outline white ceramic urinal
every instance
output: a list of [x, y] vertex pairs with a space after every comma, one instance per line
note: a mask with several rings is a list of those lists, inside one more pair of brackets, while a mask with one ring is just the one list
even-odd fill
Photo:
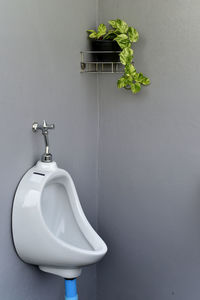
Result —
[[[86, 218], [80, 204], [79, 200], [72, 178], [65, 170], [58, 168], [55, 162], [39, 162], [26, 173], [20, 182], [15, 195], [13, 207], [12, 220], [12, 227], [14, 244], [19, 257], [25, 262], [32, 264], [38, 265], [41, 270], [61, 276], [65, 278], [74, 278], [80, 275], [82, 267], [95, 263], [101, 259], [107, 251], [107, 247], [104, 242], [94, 230]], [[44, 156], [47, 154], [46, 160], [50, 160], [51, 154], [47, 153], [43, 155], [43, 161], [45, 161]]]

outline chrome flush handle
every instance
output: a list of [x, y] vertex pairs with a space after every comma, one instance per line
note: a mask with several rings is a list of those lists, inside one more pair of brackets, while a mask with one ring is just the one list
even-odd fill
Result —
[[41, 131], [44, 137], [45, 145], [45, 152], [42, 156], [41, 161], [44, 162], [52, 162], [52, 155], [49, 151], [49, 147], [48, 130], [50, 129], [54, 129], [55, 127], [55, 125], [53, 124], [47, 124], [47, 123], [44, 119], [43, 124], [44, 125], [40, 125], [36, 122], [34, 122], [32, 126], [32, 130], [34, 133], [38, 131], [38, 130], [42, 130]]

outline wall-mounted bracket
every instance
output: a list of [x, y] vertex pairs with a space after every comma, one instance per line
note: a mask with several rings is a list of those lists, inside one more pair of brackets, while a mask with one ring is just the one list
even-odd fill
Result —
[[124, 66], [122, 65], [120, 61], [95, 61], [92, 59], [90, 58], [96, 54], [102, 54], [100, 55], [107, 54], [118, 54], [121, 52], [119, 51], [82, 51], [80, 52], [81, 56], [81, 61], [80, 65], [81, 67], [81, 73], [123, 73]]

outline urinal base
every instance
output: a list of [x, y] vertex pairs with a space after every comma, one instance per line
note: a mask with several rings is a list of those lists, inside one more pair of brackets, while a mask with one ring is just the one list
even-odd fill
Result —
[[39, 269], [42, 271], [53, 274], [69, 279], [76, 278], [81, 275], [81, 270], [80, 268], [72, 269], [57, 268], [53, 267], [43, 266], [39, 266]]

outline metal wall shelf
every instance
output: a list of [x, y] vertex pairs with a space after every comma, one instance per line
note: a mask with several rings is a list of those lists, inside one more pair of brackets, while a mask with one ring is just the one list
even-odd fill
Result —
[[115, 53], [119, 54], [121, 52], [119, 51], [82, 51], [80, 52], [81, 56], [81, 73], [107, 73], [111, 74], [116, 73], [123, 73], [124, 66], [120, 63], [122, 62], [106, 61], [94, 61], [92, 56], [95, 54], [111, 54]]

